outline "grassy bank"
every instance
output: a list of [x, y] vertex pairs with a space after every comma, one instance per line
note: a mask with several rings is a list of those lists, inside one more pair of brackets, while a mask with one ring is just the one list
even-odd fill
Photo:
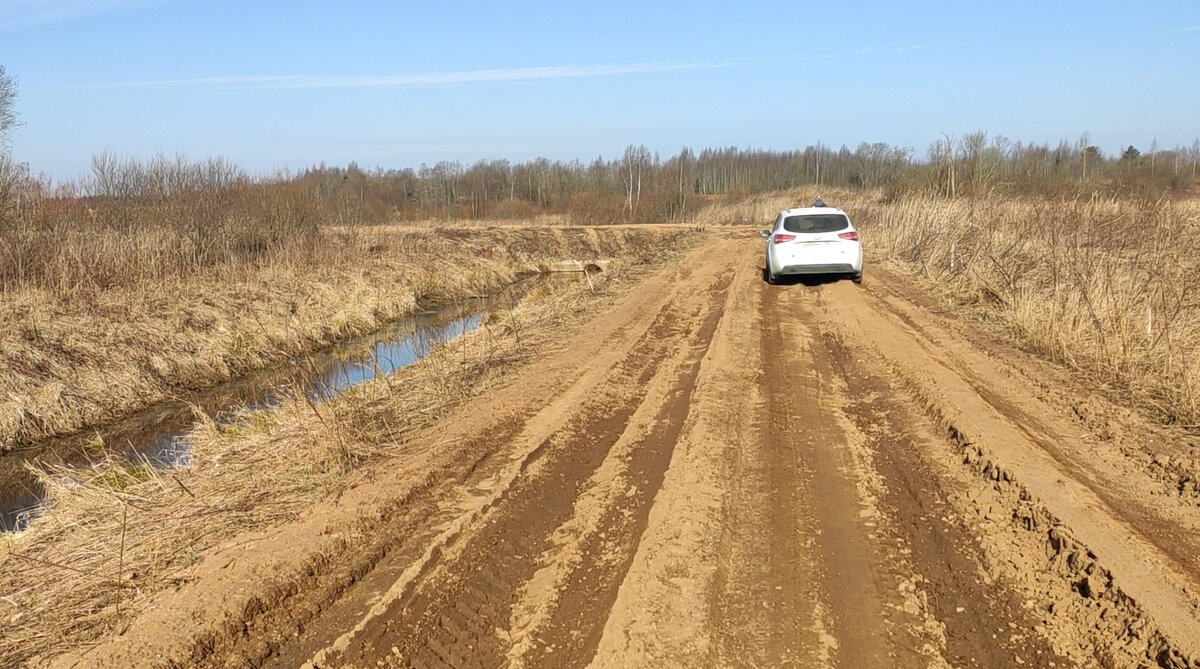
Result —
[[[607, 258], [637, 263], [658, 255], [671, 233], [657, 230], [610, 230], [547, 227], [466, 229], [441, 227], [378, 231], [366, 227], [342, 232], [323, 231], [319, 254], [252, 263], [229, 260], [188, 272], [164, 271], [152, 281], [115, 280], [105, 288], [92, 279], [73, 282], [29, 280], [13, 283], [0, 296], [0, 321], [9, 325], [0, 331], [0, 451], [102, 422], [155, 403], [184, 389], [207, 386], [351, 336], [369, 332], [424, 305], [484, 294], [557, 260]], [[61, 277], [96, 277], [85, 270], [60, 269]]]

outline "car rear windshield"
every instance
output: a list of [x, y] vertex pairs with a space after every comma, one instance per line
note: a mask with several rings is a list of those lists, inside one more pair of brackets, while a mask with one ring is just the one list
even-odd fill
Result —
[[850, 226], [847, 216], [840, 214], [819, 214], [817, 215], [802, 215], [785, 217], [783, 225], [784, 229], [789, 232], [798, 233], [821, 233], [834, 232], [846, 229]]

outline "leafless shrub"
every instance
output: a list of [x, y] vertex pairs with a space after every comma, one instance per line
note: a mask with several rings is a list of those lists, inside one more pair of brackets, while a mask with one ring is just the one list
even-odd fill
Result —
[[104, 152], [93, 160], [92, 177], [80, 186], [81, 196], [70, 193], [51, 194], [9, 158], [0, 156], [0, 292], [34, 287], [59, 295], [123, 286], [130, 286], [217, 271], [226, 274], [272, 265], [310, 265], [333, 266], [356, 255], [351, 237], [323, 235], [321, 226], [356, 226], [362, 221], [338, 201], [320, 196], [296, 182], [253, 182], [235, 167], [220, 158], [197, 162], [160, 156], [145, 162], [120, 158]]

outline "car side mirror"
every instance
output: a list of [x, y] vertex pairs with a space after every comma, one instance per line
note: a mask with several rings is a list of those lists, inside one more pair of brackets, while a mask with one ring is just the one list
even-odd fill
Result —
[[764, 238], [769, 238], [771, 234], [769, 230], [760, 230], [760, 236]]

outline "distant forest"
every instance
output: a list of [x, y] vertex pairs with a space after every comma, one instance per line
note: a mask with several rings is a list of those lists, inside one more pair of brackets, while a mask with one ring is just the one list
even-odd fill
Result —
[[195, 162], [162, 156], [143, 162], [105, 153], [94, 156], [91, 176], [80, 183], [52, 187], [21, 172], [10, 162], [0, 185], [0, 201], [25, 193], [40, 198], [83, 198], [90, 201], [161, 201], [178, 194], [254, 188], [287, 190], [335, 207], [344, 223], [429, 219], [522, 219], [544, 214], [566, 214], [576, 223], [640, 222], [681, 220], [717, 196], [737, 197], [813, 184], [878, 189], [887, 197], [918, 190], [948, 196], [981, 196], [997, 192], [1076, 195], [1087, 190], [1153, 194], [1185, 194], [1196, 189], [1200, 144], [1163, 150], [1153, 143], [1145, 152], [1131, 146], [1118, 155], [1108, 155], [1090, 143], [1088, 136], [1055, 145], [1027, 144], [978, 132], [958, 137], [943, 137], [918, 156], [909, 148], [877, 143], [835, 149], [819, 144], [799, 150], [776, 151], [730, 148], [681, 151], [665, 158], [643, 146], [629, 146], [619, 158], [587, 162], [538, 159], [528, 161], [486, 160], [470, 164], [445, 162], [404, 169], [316, 166], [295, 173], [253, 178], [223, 158]]
[[911, 149], [878, 143], [835, 149], [818, 144], [801, 150], [775, 151], [730, 148], [681, 151], [665, 158], [643, 146], [629, 146], [618, 159], [562, 162], [540, 159], [524, 162], [494, 160], [465, 165], [458, 162], [442, 162], [413, 169], [365, 171], [353, 164], [343, 168], [320, 165], [301, 172], [296, 178], [327, 194], [357, 188], [364, 203], [403, 218], [514, 218], [544, 213], [569, 213], [575, 221], [585, 223], [678, 220], [714, 196], [741, 196], [808, 185], [884, 188], [885, 194], [924, 190], [948, 196], [982, 195], [999, 190], [1041, 194], [1075, 193], [1082, 189], [1123, 190], [1156, 193], [1190, 191], [1196, 187], [1200, 143], [1164, 151], [1153, 145], [1144, 153], [1131, 146], [1119, 155], [1107, 155], [1084, 138], [1054, 146], [1016, 142], [978, 132], [933, 143], [924, 156], [915, 156]]

